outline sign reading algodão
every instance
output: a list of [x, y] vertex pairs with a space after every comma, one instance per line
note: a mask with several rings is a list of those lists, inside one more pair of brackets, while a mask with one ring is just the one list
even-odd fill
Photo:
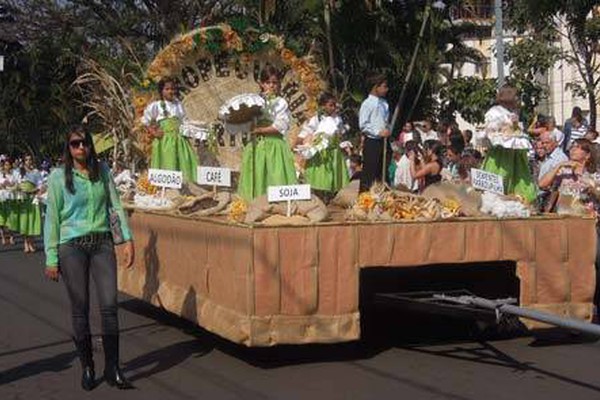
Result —
[[149, 183], [155, 186], [164, 188], [181, 189], [183, 182], [183, 175], [181, 171], [166, 170], [158, 169], [152, 169], [152, 168], [148, 170], [148, 179]]

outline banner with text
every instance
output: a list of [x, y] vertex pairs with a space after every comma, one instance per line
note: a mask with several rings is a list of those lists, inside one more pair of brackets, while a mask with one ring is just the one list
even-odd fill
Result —
[[207, 167], [197, 167], [197, 183], [201, 185], [219, 186], [226, 187], [231, 187], [231, 169], [227, 168]]
[[310, 185], [306, 184], [304, 185], [271, 186], [268, 187], [268, 201], [271, 202], [287, 201], [296, 200], [307, 200], [311, 199], [311, 194]]
[[478, 169], [471, 169], [471, 185], [476, 189], [491, 192], [498, 194], [504, 194], [503, 178], [499, 175], [488, 172]]
[[167, 188], [180, 189], [183, 183], [183, 175], [181, 171], [154, 169], [148, 169], [148, 179], [149, 183], [155, 186]]

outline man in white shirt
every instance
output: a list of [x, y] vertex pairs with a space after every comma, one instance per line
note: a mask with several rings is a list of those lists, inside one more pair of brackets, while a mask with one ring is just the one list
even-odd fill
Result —
[[422, 143], [424, 143], [428, 140], [439, 140], [439, 133], [434, 130], [433, 130], [431, 121], [427, 120], [423, 123], [421, 131], [421, 139]]
[[540, 142], [546, 152], [547, 156], [540, 166], [540, 169], [538, 177], [538, 181], [545, 175], [561, 163], [569, 160], [567, 156], [559, 145], [558, 134], [556, 130], [554, 131], [545, 132], [540, 135]]
[[[551, 172], [556, 167], [561, 163], [568, 160], [568, 158], [562, 149], [558, 144], [558, 140], [556, 131], [548, 131], [540, 134], [540, 143], [547, 155], [543, 162], [540, 164], [539, 173], [537, 178], [538, 182], [547, 174]], [[540, 189], [538, 193], [538, 199], [540, 208], [542, 211], [546, 209], [546, 205], [550, 196], [550, 190], [542, 190]]]

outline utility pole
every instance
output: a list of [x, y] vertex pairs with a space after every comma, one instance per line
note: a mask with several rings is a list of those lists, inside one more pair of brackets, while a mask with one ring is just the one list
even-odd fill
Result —
[[498, 88], [503, 87], [505, 79], [504, 72], [504, 54], [503, 29], [502, 0], [495, 0], [495, 28], [496, 50], [497, 72], [498, 84]]

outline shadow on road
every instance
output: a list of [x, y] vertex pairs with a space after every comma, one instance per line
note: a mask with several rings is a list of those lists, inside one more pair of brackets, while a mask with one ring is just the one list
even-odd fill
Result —
[[[155, 374], [168, 370], [189, 358], [203, 356], [211, 352], [215, 346], [215, 337], [211, 334], [194, 324], [173, 314], [136, 299], [120, 302], [119, 307], [122, 311], [130, 312], [156, 321], [162, 325], [174, 328], [194, 337], [194, 339], [173, 344], [150, 352], [135, 358], [124, 363], [124, 369], [130, 372], [130, 380], [133, 381], [149, 377]], [[142, 370], [151, 365], [151, 369]]]
[[[153, 375], [170, 369], [178, 365], [190, 357], [200, 357], [209, 353], [212, 349], [199, 340], [195, 339], [187, 341], [176, 343], [142, 355], [124, 363], [124, 370], [130, 372], [129, 378], [132, 382], [141, 379], [147, 378]], [[151, 365], [151, 369], [144, 369]]]
[[56, 355], [47, 358], [29, 362], [13, 368], [4, 371], [0, 371], [0, 386], [16, 381], [48, 372], [60, 372], [71, 368], [73, 360], [76, 358], [76, 351], [71, 351]]
[[591, 383], [585, 382], [544, 369], [536, 366], [532, 363], [519, 361], [510, 355], [500, 350], [492, 344], [487, 342], [481, 342], [467, 344], [449, 349], [448, 348], [440, 349], [411, 346], [402, 347], [403, 350], [411, 351], [419, 353], [457, 360], [474, 362], [473, 363], [490, 365], [504, 368], [508, 368], [520, 373], [529, 372], [534, 372], [545, 377], [560, 381], [568, 384], [584, 388], [600, 393], [600, 386]]

